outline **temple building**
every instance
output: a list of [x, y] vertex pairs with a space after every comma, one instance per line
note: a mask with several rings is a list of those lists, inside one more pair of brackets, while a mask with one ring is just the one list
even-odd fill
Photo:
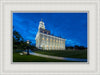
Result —
[[65, 50], [65, 39], [64, 39], [60, 37], [56, 37], [56, 36], [50, 34], [50, 31], [46, 30], [45, 27], [44, 22], [41, 20], [39, 23], [38, 31], [35, 39], [36, 41], [36, 47], [43, 50]]

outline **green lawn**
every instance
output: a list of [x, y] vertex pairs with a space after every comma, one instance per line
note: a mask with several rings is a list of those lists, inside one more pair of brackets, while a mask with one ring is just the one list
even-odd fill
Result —
[[[38, 51], [34, 51], [34, 52], [42, 54], [56, 56], [63, 57], [74, 58], [78, 58], [87, 59], [87, 50], [74, 50], [76, 51], [72, 50], [68, 50], [64, 51], [66, 50], [61, 51], [60, 49], [60, 51], [54, 50], [55, 51], [51, 50], [53, 51], [47, 50], [36, 50]], [[74, 62], [72, 61], [61, 60], [46, 58], [32, 55], [21, 55], [18, 53], [13, 53], [13, 62]]]
[[63, 60], [59, 60], [47, 58], [37, 56], [31, 55], [21, 55], [18, 53], [13, 53], [13, 62], [67, 62]]
[[55, 51], [51, 50], [53, 51], [49, 50], [43, 50], [45, 51], [40, 50], [38, 51], [34, 51], [34, 52], [42, 54], [50, 55], [55, 56], [63, 57], [76, 58], [82, 58], [87, 59], [87, 50], [53, 50]]

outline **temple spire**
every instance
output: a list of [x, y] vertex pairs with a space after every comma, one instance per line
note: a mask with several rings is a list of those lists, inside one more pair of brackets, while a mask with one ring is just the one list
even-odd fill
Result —
[[40, 28], [45, 29], [45, 26], [43, 20], [42, 22], [43, 19], [41, 17], [41, 21], [39, 23], [39, 30]]

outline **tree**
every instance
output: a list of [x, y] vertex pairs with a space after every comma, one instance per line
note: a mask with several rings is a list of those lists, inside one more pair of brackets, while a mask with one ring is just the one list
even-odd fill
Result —
[[30, 40], [30, 44], [27, 44], [27, 41], [24, 41], [23, 37], [16, 31], [14, 29], [13, 34], [13, 50], [24, 50], [29, 49], [33, 50], [37, 48], [35, 46], [31, 44], [32, 42]]
[[74, 46], [75, 49], [79, 49], [79, 46], [77, 45]]
[[13, 34], [13, 50], [20, 49], [22, 49], [24, 44], [24, 40], [22, 36], [16, 31], [14, 29]]
[[84, 46], [80, 46], [80, 50], [84, 50], [86, 48]]
[[22, 41], [23, 41], [23, 37], [16, 31], [13, 31], [13, 36], [17, 42]]

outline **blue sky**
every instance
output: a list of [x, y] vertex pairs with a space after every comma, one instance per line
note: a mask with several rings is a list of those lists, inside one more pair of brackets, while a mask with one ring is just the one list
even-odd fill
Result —
[[87, 13], [13, 13], [13, 22], [14, 30], [18, 31], [24, 39], [25, 40], [30, 40], [32, 43], [33, 44], [35, 45], [36, 41], [35, 40], [36, 35], [38, 31], [39, 22], [41, 21], [41, 17], [42, 18], [45, 24], [45, 26], [47, 30], [50, 30], [51, 34], [52, 34], [59, 37], [61, 36], [61, 37], [66, 39], [66, 46], [72, 46], [76, 45], [83, 46], [87, 47]]

